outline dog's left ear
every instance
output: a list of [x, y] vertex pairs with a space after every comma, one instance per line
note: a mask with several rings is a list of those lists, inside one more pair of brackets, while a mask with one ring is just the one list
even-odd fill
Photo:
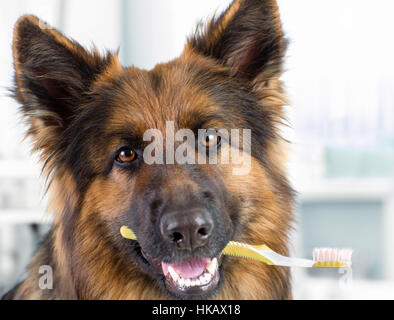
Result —
[[212, 19], [203, 32], [198, 32], [193, 38], [189, 39], [188, 44], [191, 48], [204, 55], [215, 59], [221, 64], [230, 68], [233, 75], [239, 79], [252, 82], [253, 86], [261, 86], [271, 79], [279, 77], [282, 71], [282, 65], [286, 44], [283, 34], [279, 16], [279, 12], [276, 0], [234, 0], [227, 10], [217, 18]]

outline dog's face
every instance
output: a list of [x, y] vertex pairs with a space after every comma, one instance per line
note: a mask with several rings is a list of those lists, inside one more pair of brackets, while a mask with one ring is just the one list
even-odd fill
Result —
[[[126, 272], [136, 265], [171, 298], [208, 298], [218, 293], [225, 279], [226, 263], [220, 253], [229, 241], [235, 239], [251, 242], [251, 236], [256, 230], [256, 223], [263, 223], [268, 237], [277, 231], [272, 225], [276, 219], [282, 219], [275, 210], [286, 197], [291, 199], [291, 191], [282, 175], [276, 150], [279, 140], [276, 125], [280, 122], [283, 102], [279, 79], [284, 49], [284, 44], [275, 1], [244, 1], [234, 2], [225, 13], [188, 41], [183, 54], [176, 60], [157, 66], [150, 71], [122, 67], [115, 55], [102, 56], [87, 51], [31, 16], [21, 17], [16, 26], [14, 44], [16, 79], [16, 94], [30, 125], [30, 133], [54, 179], [72, 181], [72, 192], [65, 197], [72, 203], [59, 219], [75, 249], [82, 255], [84, 243], [90, 242], [89, 237], [97, 239], [97, 247], [103, 247], [103, 258]], [[213, 149], [220, 158], [224, 151], [237, 151], [242, 159], [250, 158], [249, 166], [241, 175], [233, 172], [243, 164], [223, 161], [209, 162]], [[182, 162], [186, 153], [182, 139], [171, 140], [171, 135], [187, 128], [192, 134], [192, 145], [188, 139], [187, 162]], [[118, 231], [123, 224], [129, 227], [136, 233], [138, 241], [125, 240]], [[148, 154], [162, 160], [151, 163], [145, 158], [152, 141], [158, 142], [156, 149]], [[240, 143], [235, 143], [234, 136], [226, 137], [221, 130], [240, 130]], [[164, 138], [147, 139], [145, 135], [154, 129]], [[243, 135], [245, 128], [251, 131], [250, 139]]]

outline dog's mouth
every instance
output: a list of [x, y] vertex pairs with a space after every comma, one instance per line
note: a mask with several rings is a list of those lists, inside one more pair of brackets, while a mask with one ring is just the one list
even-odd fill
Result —
[[193, 299], [206, 298], [215, 294], [219, 287], [220, 275], [220, 267], [222, 260], [222, 255], [213, 258], [201, 257], [192, 257], [183, 261], [175, 263], [167, 263], [151, 257], [141, 249], [141, 253], [146, 263], [147, 263], [159, 274], [166, 290], [173, 297], [184, 299]]
[[166, 263], [162, 262], [162, 270], [165, 277], [165, 284], [167, 289], [177, 295], [182, 294], [193, 296], [199, 296], [207, 294], [216, 289], [220, 278], [218, 258], [204, 258], [194, 257], [187, 260], [174, 264]]

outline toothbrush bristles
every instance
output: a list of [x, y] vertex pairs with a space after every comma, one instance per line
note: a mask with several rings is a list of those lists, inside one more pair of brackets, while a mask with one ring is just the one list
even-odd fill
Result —
[[313, 259], [315, 262], [326, 263], [335, 263], [335, 262], [348, 264], [351, 262], [352, 250], [350, 249], [325, 248], [315, 248], [313, 251]]

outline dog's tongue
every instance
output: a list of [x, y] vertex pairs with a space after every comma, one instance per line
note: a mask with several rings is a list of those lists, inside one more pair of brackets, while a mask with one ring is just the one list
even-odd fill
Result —
[[167, 275], [168, 271], [168, 267], [171, 266], [181, 278], [195, 278], [199, 276], [204, 272], [205, 268], [209, 263], [212, 260], [208, 258], [191, 258], [191, 259], [175, 264], [170, 264], [162, 262], [162, 267], [164, 275]]

